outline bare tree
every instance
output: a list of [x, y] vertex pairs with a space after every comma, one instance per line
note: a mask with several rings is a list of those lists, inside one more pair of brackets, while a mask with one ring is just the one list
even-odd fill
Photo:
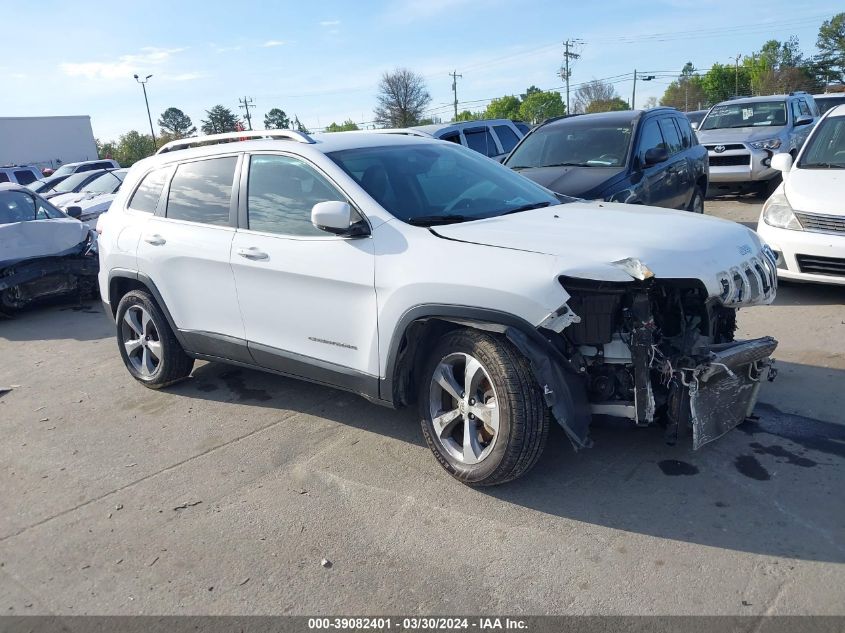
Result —
[[574, 107], [573, 112], [583, 113], [588, 111], [590, 104], [594, 102], [612, 102], [619, 96], [612, 84], [595, 79], [582, 85], [575, 94], [574, 99]]
[[406, 127], [416, 124], [422, 117], [423, 110], [430, 103], [431, 99], [426, 87], [423, 77], [406, 68], [397, 68], [392, 72], [385, 72], [382, 76], [377, 97], [377, 106], [374, 111], [375, 119], [380, 125], [387, 127]]

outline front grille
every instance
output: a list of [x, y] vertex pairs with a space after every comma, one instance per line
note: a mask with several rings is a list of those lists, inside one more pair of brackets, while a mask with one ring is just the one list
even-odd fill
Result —
[[845, 258], [835, 258], [797, 254], [796, 258], [801, 272], [821, 275], [838, 276], [845, 276]]
[[711, 167], [734, 166], [749, 166], [751, 162], [751, 158], [750, 154], [744, 154], [740, 155], [733, 155], [723, 156], [717, 155], [709, 157], [709, 163]]
[[722, 289], [721, 298], [726, 305], [737, 305], [745, 303], [754, 303], [769, 300], [777, 290], [777, 274], [774, 262], [769, 259], [764, 253], [760, 253], [758, 257], [753, 257], [719, 276], [720, 285]]
[[800, 212], [796, 212], [795, 214], [804, 230], [813, 232], [836, 233], [845, 233], [845, 216], [837, 216]]
[[[726, 144], [722, 146], [725, 148], [721, 151], [738, 150], [746, 150], [745, 146], [741, 144]], [[709, 144], [704, 147], [709, 151], [715, 151], [715, 148], [720, 144]]]

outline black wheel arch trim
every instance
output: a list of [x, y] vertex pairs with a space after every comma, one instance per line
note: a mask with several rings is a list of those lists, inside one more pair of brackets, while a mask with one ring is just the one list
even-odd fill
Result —
[[529, 322], [515, 315], [497, 310], [468, 306], [444, 304], [427, 304], [415, 306], [406, 311], [398, 321], [389, 346], [385, 377], [380, 380], [379, 391], [380, 399], [397, 404], [394, 391], [401, 345], [410, 326], [419, 321], [440, 320], [504, 335], [528, 358], [535, 377], [542, 390], [546, 403], [576, 449], [585, 448], [593, 445], [588, 435], [591, 416], [584, 379], [574, 371], [566, 358]]

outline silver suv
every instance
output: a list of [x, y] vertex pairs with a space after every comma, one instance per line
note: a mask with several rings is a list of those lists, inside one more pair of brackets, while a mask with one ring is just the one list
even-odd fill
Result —
[[813, 97], [806, 92], [794, 92], [787, 95], [779, 95], [732, 99], [713, 106], [699, 126], [697, 133], [700, 143], [708, 149], [710, 168], [710, 194], [752, 190], [767, 197], [780, 181], [779, 172], [771, 167], [771, 157], [777, 153], [789, 153], [795, 158], [820, 115]]

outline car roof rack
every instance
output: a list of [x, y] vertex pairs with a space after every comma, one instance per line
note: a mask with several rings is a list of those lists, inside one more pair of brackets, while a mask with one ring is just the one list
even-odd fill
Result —
[[185, 149], [195, 146], [228, 142], [244, 141], [254, 139], [286, 139], [308, 144], [316, 143], [311, 137], [304, 133], [293, 130], [277, 129], [275, 130], [240, 131], [185, 138], [172, 141], [162, 146], [156, 153], [161, 154], [180, 149]]

